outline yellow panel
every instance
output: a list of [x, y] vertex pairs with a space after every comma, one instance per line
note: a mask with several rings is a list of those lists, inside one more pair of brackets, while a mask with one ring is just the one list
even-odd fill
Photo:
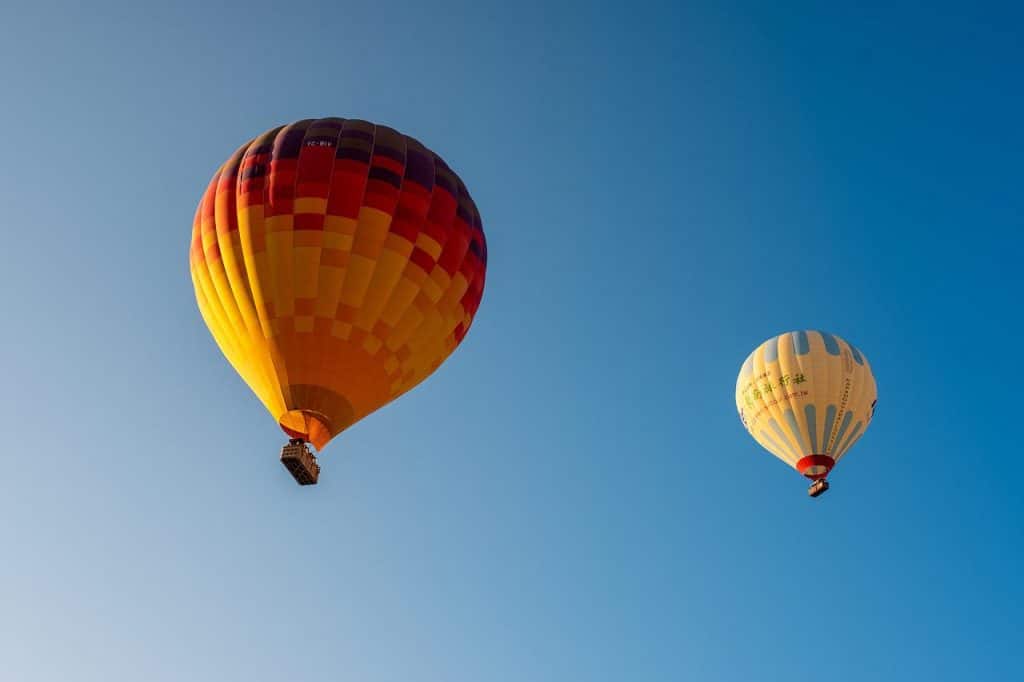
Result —
[[438, 260], [442, 251], [441, 245], [434, 239], [424, 232], [420, 232], [416, 240], [416, 245], [428, 254], [429, 254], [434, 261]]
[[382, 310], [392, 294], [408, 260], [407, 256], [390, 249], [384, 248], [378, 258], [371, 285], [368, 290], [363, 300], [356, 323], [360, 327], [368, 330], [373, 328], [380, 316]]
[[349, 262], [341, 296], [341, 302], [353, 307], [358, 307], [362, 302], [363, 298], [370, 283], [375, 265], [375, 260], [353, 253]]
[[293, 213], [298, 214], [318, 214], [322, 215], [326, 213], [327, 207], [327, 199], [316, 197], [299, 197], [294, 200], [294, 204]]
[[267, 244], [268, 262], [270, 266], [270, 287], [273, 295], [274, 317], [278, 318], [294, 315], [294, 295], [292, 274], [293, 260], [293, 233], [289, 231], [277, 231], [267, 233]]
[[317, 294], [317, 283], [319, 271], [320, 248], [314, 247], [293, 247], [294, 294], [296, 298], [314, 298]]

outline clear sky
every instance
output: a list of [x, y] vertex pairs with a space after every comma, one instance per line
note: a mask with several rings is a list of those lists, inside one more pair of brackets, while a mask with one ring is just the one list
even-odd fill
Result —
[[[1018, 680], [1024, 660], [1024, 521], [1020, 360], [1021, 300], [1024, 14], [1011, 3], [600, 2], [71, 3], [6, 1], [0, 22], [0, 202], [2, 319], [0, 425], [7, 439], [0, 476], [0, 679], [11, 682], [348, 680], [362, 682], [748, 681], [805, 678], [820, 670], [831, 680]], [[490, 256], [484, 303], [465, 343], [432, 379], [331, 443], [319, 487], [299, 489], [276, 460], [285, 438], [221, 356], [197, 314], [186, 252], [195, 206], [213, 170], [241, 143], [275, 124], [327, 115], [365, 118], [396, 127], [436, 149], [464, 177], [482, 212]], [[832, 492], [810, 501], [803, 478], [755, 445], [738, 420], [732, 395], [740, 363], [765, 337], [796, 328], [830, 329], [861, 348], [873, 364], [881, 395], [872, 427], [832, 475]]]

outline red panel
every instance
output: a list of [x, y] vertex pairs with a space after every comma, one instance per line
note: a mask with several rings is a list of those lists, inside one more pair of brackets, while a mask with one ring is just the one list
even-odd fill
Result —
[[[825, 455], [812, 454], [801, 458], [796, 464], [797, 470], [803, 475], [812, 480], [817, 480], [826, 477], [835, 463], [832, 457]], [[809, 474], [805, 473], [809, 468], [814, 466], [822, 466], [826, 468], [825, 473], [815, 474]]]
[[294, 215], [294, 230], [324, 230], [324, 216], [320, 214], [299, 213]]

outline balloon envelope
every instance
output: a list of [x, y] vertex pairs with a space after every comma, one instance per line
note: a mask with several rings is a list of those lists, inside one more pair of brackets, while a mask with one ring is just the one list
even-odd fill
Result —
[[876, 383], [866, 357], [856, 348], [837, 336], [821, 331], [794, 331], [768, 339], [753, 351], [741, 367], [736, 387], [736, 402], [741, 421], [755, 440], [770, 452], [810, 479], [824, 478], [835, 464], [865, 432], [872, 418], [877, 397]]
[[365, 121], [330, 118], [301, 121], [268, 131], [239, 148], [214, 175], [197, 209], [192, 232], [190, 267], [199, 309], [220, 349], [288, 435], [310, 441], [319, 449], [345, 428], [422, 382], [450, 355], [466, 335], [483, 295], [487, 254], [480, 215], [463, 182], [441, 158], [410, 137]]

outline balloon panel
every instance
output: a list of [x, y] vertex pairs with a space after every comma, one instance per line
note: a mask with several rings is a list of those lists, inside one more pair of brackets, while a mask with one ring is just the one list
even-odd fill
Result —
[[480, 216], [462, 180], [436, 155], [411, 137], [365, 121], [332, 118], [302, 121], [266, 132], [240, 148], [214, 175], [196, 211], [190, 251], [190, 267], [200, 312], [223, 353], [288, 434], [311, 441], [319, 449], [342, 430], [422, 382], [452, 353], [467, 333], [480, 302], [484, 286], [487, 254]]

